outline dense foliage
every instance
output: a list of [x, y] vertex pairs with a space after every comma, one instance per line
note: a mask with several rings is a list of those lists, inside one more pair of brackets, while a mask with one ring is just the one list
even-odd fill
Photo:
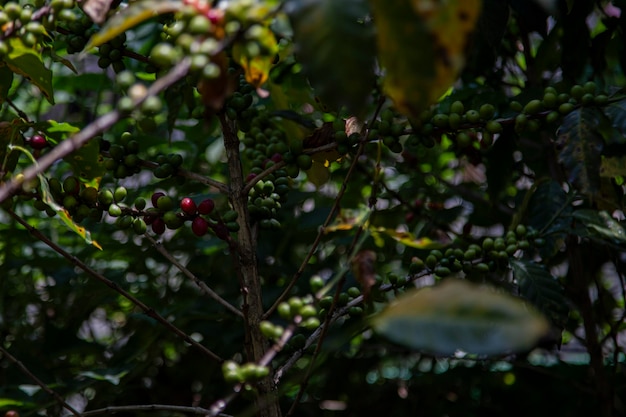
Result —
[[186, 415], [369, 415], [480, 416], [501, 414], [625, 416], [626, 231], [624, 224], [626, 161], [626, 0], [531, 1], [233, 0], [214, 3], [201, 0], [2, 0], [0, 8], [0, 408], [6, 416], [59, 415], [181, 416]]

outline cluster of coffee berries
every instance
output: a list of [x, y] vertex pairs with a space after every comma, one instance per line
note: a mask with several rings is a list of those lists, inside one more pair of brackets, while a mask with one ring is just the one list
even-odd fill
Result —
[[[88, 218], [97, 221], [101, 220], [104, 209], [98, 198], [99, 194], [98, 189], [84, 184], [75, 176], [71, 175], [63, 179], [63, 182], [56, 178], [51, 178], [47, 180], [50, 193], [56, 204], [63, 206], [70, 216], [77, 224]], [[34, 207], [40, 211], [44, 211], [50, 216], [54, 216], [56, 211], [51, 207], [38, 195], [34, 203]]]
[[318, 317], [318, 312], [313, 303], [314, 299], [310, 295], [302, 298], [295, 296], [291, 297], [286, 301], [282, 302], [276, 307], [279, 314], [283, 319], [291, 321], [297, 318], [300, 327], [309, 330], [314, 330], [320, 326], [320, 320]]
[[163, 179], [171, 177], [175, 175], [177, 171], [181, 166], [183, 162], [183, 158], [180, 154], [173, 153], [166, 155], [162, 154], [156, 155], [155, 162], [159, 165], [154, 169], [153, 174], [156, 178]]
[[[44, 4], [41, 0], [22, 5], [15, 1], [9, 1], [0, 6], [0, 26], [5, 30], [11, 31], [11, 35], [19, 38], [22, 44], [28, 47], [34, 46], [42, 41], [43, 39], [48, 37], [47, 30], [55, 28], [57, 20], [72, 22], [77, 19], [72, 10], [74, 6], [74, 0], [55, 0], [50, 3], [50, 10], [38, 19], [34, 19], [34, 16]], [[4, 39], [0, 41], [0, 57], [6, 55], [10, 50], [10, 43]]]
[[[334, 307], [346, 307], [348, 303], [361, 296], [362, 294], [361, 290], [356, 287], [350, 287], [345, 291], [341, 292], [338, 296], [336, 306]], [[323, 319], [326, 317], [328, 311], [333, 304], [334, 296], [328, 295], [321, 298], [318, 304], [320, 308], [318, 316]], [[363, 308], [359, 306], [353, 306], [348, 309], [348, 313], [350, 317], [361, 317], [363, 314]], [[318, 285], [312, 284], [312, 288]], [[381, 284], [378, 281], [376, 285]]]
[[61, 36], [60, 40], [65, 42], [67, 46], [67, 54], [74, 54], [83, 51], [92, 35], [96, 33], [97, 29], [89, 17], [84, 14], [78, 15], [73, 10], [65, 9], [59, 12], [64, 13], [73, 17], [68, 21], [64, 30], [65, 34]]
[[[337, 152], [341, 155], [345, 155], [356, 149], [356, 147], [362, 139], [361, 134], [358, 132], [349, 133], [346, 122], [342, 118], [338, 117], [333, 121], [333, 129], [334, 131], [333, 138], [337, 144]], [[371, 140], [377, 140], [379, 133], [375, 128], [370, 129], [369, 138]], [[377, 126], [377, 123], [373, 124]]]
[[543, 243], [535, 231], [528, 231], [526, 227], [520, 224], [513, 230], [508, 231], [504, 236], [495, 238], [485, 237], [480, 245], [472, 243], [464, 250], [460, 248], [449, 248], [443, 251], [436, 249], [430, 251], [424, 260], [416, 257], [412, 259], [409, 269], [410, 275], [422, 273], [426, 268], [437, 276], [442, 278], [461, 271], [470, 277], [474, 274], [483, 274], [508, 269], [509, 259], [520, 250], [528, 250], [533, 245], [537, 247]]
[[[212, 199], [204, 199], [198, 205], [193, 199], [186, 197], [180, 201], [180, 208], [185, 215], [187, 220], [191, 220], [191, 227], [192, 231], [196, 236], [201, 237], [205, 235], [211, 229], [221, 239], [227, 239], [229, 231], [228, 227], [225, 223], [214, 221], [208, 217], [214, 210], [215, 204]], [[238, 228], [235, 226], [231, 225], [232, 230]]]
[[163, 27], [163, 41], [155, 45], [152, 49], [150, 55], [151, 62], [160, 69], [167, 70], [175, 64], [184, 56], [190, 56], [190, 71], [201, 78], [212, 79], [219, 77], [222, 71], [222, 66], [211, 58], [219, 51], [218, 39], [223, 17], [221, 11], [213, 10], [199, 10], [190, 5], [184, 8], [176, 14], [173, 22]]
[[226, 115], [230, 120], [237, 121], [237, 125], [240, 131], [246, 132], [250, 130], [251, 126], [251, 122], [257, 114], [257, 110], [251, 110], [250, 108], [254, 100], [253, 94], [254, 90], [253, 86], [240, 79], [243, 82], [238, 91], [234, 92], [227, 100], [225, 104], [224, 111]]
[[[117, 77], [120, 86], [124, 87], [128, 86], [126, 94], [117, 101], [117, 109], [125, 115], [132, 116], [132, 120], [136, 121], [138, 128], [145, 133], [153, 133], [157, 128], [157, 122], [154, 117], [162, 112], [164, 106], [160, 96], [149, 95], [146, 85], [141, 82], [136, 82], [134, 76], [130, 73], [126, 71], [122, 71]], [[143, 100], [139, 106], [135, 104], [138, 100]]]
[[269, 375], [269, 368], [265, 366], [261, 366], [254, 363], [239, 364], [234, 361], [231, 360], [223, 362], [222, 366], [223, 378], [230, 383], [249, 383], [263, 378]]
[[105, 161], [104, 165], [107, 170], [112, 173], [115, 178], [125, 178], [137, 173], [141, 170], [141, 160], [138, 155], [139, 147], [139, 143], [130, 132], [123, 132], [118, 143], [112, 144], [103, 140], [100, 142], [102, 151], [111, 158]]
[[406, 135], [407, 122], [405, 118], [398, 118], [391, 109], [386, 109], [381, 112], [380, 119], [372, 124], [369, 134], [369, 139], [374, 140], [382, 138], [382, 142], [392, 153], [402, 153], [403, 147], [400, 140], [402, 136]]
[[570, 113], [580, 106], [603, 106], [607, 104], [609, 99], [607, 95], [597, 91], [597, 87], [594, 82], [590, 81], [582, 85], [576, 84], [567, 91], [559, 91], [553, 87], [545, 87], [543, 97], [537, 99], [533, 99], [523, 104], [515, 100], [510, 103], [511, 110], [519, 113], [515, 118], [515, 128], [516, 132], [521, 133], [527, 131], [532, 132], [537, 131], [540, 127], [542, 122], [549, 124], [554, 124], [564, 116]]
[[99, 55], [98, 64], [99, 68], [105, 69], [111, 66], [116, 73], [119, 73], [126, 69], [123, 60], [125, 50], [126, 34], [122, 33], [108, 42], [100, 45], [98, 51]]

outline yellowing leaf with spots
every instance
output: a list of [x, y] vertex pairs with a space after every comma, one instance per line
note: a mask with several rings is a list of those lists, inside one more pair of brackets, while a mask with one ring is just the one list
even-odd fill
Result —
[[52, 196], [46, 179], [41, 173], [39, 175], [41, 194], [43, 202], [53, 209], [70, 230], [74, 231], [77, 234], [84, 239], [87, 244], [91, 244], [102, 251], [102, 247], [98, 242], [92, 239], [89, 231], [84, 227], [77, 224], [72, 220], [71, 216], [67, 210], [56, 202]]
[[238, 41], [233, 47], [233, 58], [241, 65], [244, 70], [246, 81], [258, 88], [267, 81], [272, 64], [278, 51], [278, 47], [275, 36], [269, 28], [258, 25], [251, 28], [247, 36], [252, 36], [255, 41], [245, 40]]
[[377, 38], [379, 58], [384, 70], [384, 90], [393, 99], [398, 110], [416, 120], [421, 112], [431, 104], [437, 101], [456, 80], [465, 62], [465, 53], [470, 37], [480, 13], [481, 0], [371, 0], [373, 18], [377, 29]]

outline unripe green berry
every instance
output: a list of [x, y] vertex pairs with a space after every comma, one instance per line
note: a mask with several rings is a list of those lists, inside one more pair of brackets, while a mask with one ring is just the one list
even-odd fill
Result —
[[121, 186], [119, 188], [118, 186], [114, 192], [113, 196], [115, 203], [118, 203], [123, 202], [127, 195], [127, 190], [125, 187]]
[[136, 218], [133, 222], [133, 229], [136, 234], [140, 234], [140, 235], [145, 233], [147, 229], [147, 226], [143, 218]]
[[550, 109], [555, 107], [558, 103], [558, 98], [556, 94], [552, 93], [545, 93], [543, 97], [542, 103], [544, 107]]
[[493, 134], [497, 134], [502, 132], [503, 128], [500, 122], [493, 120], [489, 120], [486, 125], [486, 127], [487, 131]]
[[451, 114], [455, 114], [462, 115], [464, 112], [464, 104], [460, 101], [456, 101], [452, 103], [450, 107], [450, 112]]
[[310, 155], [301, 154], [296, 158], [296, 162], [299, 169], [306, 170], [310, 169], [312, 166], [313, 161]]
[[479, 112], [480, 116], [483, 120], [487, 120], [492, 118], [494, 116], [495, 112], [495, 108], [492, 104], [488, 103], [484, 103], [479, 109]]
[[263, 335], [271, 340], [274, 336], [274, 328], [275, 328], [274, 324], [268, 321], [260, 321], [259, 326], [260, 330]]
[[571, 103], [568, 102], [560, 104], [558, 110], [560, 114], [565, 115], [570, 113], [571, 112], [575, 109], [575, 105]]
[[452, 273], [450, 269], [448, 267], [438, 266], [440, 267], [436, 267], [434, 270], [435, 275], [442, 277], [444, 277], [448, 276]]
[[278, 312], [281, 317], [288, 320], [291, 319], [292, 313], [291, 307], [290, 307], [289, 303], [285, 302], [281, 302], [277, 307]]
[[318, 275], [317, 275], [310, 277], [309, 284], [312, 292], [316, 292], [320, 290], [324, 287], [324, 280]]
[[448, 128], [449, 126], [449, 116], [445, 114], [437, 114], [432, 118], [432, 123], [436, 126], [440, 128]]
[[580, 101], [585, 93], [584, 87], [580, 85], [573, 85], [570, 90], [570, 94], [572, 97], [578, 101]]
[[302, 327], [308, 330], [313, 330], [317, 329], [320, 325], [320, 320], [316, 317], [310, 317], [301, 323], [301, 328]]
[[122, 213], [122, 209], [116, 204], [111, 204], [108, 209], [108, 212], [110, 216], [115, 217], [119, 217]]
[[480, 117], [481, 117], [479, 112], [475, 110], [471, 109], [466, 112], [466, 118], [468, 122], [473, 123], [477, 123], [479, 120], [480, 122]]
[[540, 112], [542, 109], [542, 104], [541, 100], [535, 99], [530, 101], [524, 106], [523, 112], [526, 114], [533, 115]]
[[305, 305], [299, 310], [299, 314], [305, 319], [311, 317], [317, 316], [317, 311], [314, 306], [310, 305]]
[[596, 92], [596, 86], [595, 82], [591, 81], [588, 81], [583, 85], [583, 89], [585, 93], [594, 95]]

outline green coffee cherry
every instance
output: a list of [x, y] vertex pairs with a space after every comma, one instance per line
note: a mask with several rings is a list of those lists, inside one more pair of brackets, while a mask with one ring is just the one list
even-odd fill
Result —
[[121, 187], [117, 187], [113, 194], [113, 198], [116, 204], [117, 203], [123, 202], [127, 195], [127, 190], [125, 187], [119, 186]]

